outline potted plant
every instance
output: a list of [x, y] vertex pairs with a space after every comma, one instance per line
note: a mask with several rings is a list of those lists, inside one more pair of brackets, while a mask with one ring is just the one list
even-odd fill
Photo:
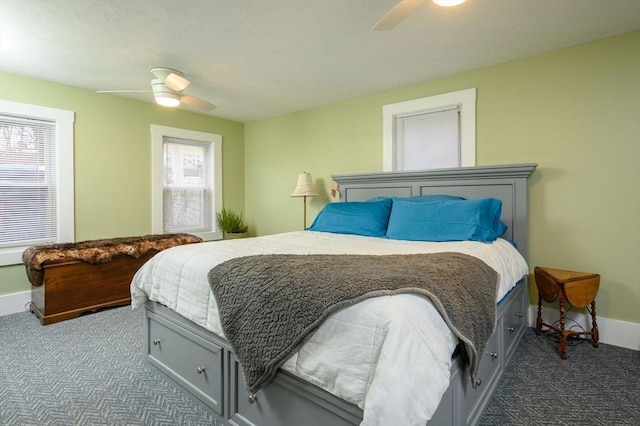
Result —
[[248, 236], [248, 227], [244, 221], [242, 212], [237, 213], [229, 209], [224, 208], [216, 213], [216, 223], [218, 227], [223, 233], [225, 239], [242, 238]]

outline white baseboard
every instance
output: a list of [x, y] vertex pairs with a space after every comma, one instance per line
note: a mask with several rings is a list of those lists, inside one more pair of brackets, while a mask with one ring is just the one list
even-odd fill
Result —
[[24, 291], [22, 292], [12, 293], [8, 294], [0, 295], [0, 316], [3, 316], [21, 312], [28, 310], [27, 305], [31, 300], [31, 291]]
[[[640, 351], [640, 324], [601, 317], [597, 315], [597, 322], [599, 333], [599, 342], [630, 349]], [[566, 325], [567, 329], [576, 324], [589, 332], [591, 329], [591, 317], [580, 312], [568, 312], [566, 316], [567, 320]], [[557, 308], [543, 307], [542, 312], [542, 318], [545, 323], [552, 324], [559, 319], [559, 312]], [[529, 312], [529, 326], [534, 328], [537, 316], [537, 305], [530, 305]]]

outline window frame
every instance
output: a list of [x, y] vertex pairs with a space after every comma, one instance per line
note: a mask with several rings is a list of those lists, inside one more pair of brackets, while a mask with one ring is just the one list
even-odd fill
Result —
[[[152, 150], [151, 154], [152, 162], [151, 172], [152, 184], [151, 198], [152, 212], [152, 231], [155, 235], [164, 233], [163, 184], [163, 149], [164, 137], [168, 137], [209, 144], [209, 161], [211, 166], [210, 185], [214, 193], [211, 198], [211, 211], [214, 215], [223, 208], [222, 187], [222, 135], [152, 124], [151, 129]], [[223, 239], [222, 231], [217, 228], [215, 217], [212, 217], [212, 229], [204, 232], [190, 232], [206, 241]]]
[[397, 120], [398, 116], [442, 110], [458, 106], [460, 113], [460, 145], [461, 167], [470, 167], [476, 165], [476, 87], [452, 92], [391, 104], [383, 105], [383, 171], [402, 171], [397, 169], [397, 144], [396, 140]]
[[[35, 119], [55, 122], [56, 166], [56, 243], [75, 242], [74, 168], [74, 127], [75, 113], [72, 111], [4, 100], [0, 100], [0, 113], [28, 119]], [[28, 246], [17, 246], [13, 247], [0, 248], [0, 266], [16, 265], [22, 263], [22, 254]]]

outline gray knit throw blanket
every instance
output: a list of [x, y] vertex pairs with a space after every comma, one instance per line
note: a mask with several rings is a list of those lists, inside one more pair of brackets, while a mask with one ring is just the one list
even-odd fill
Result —
[[475, 257], [458, 253], [423, 254], [371, 256], [365, 255], [257, 255], [232, 259], [213, 268], [207, 276], [218, 305], [222, 328], [241, 365], [249, 393], [255, 393], [274, 377], [278, 369], [304, 342], [309, 335], [333, 312], [372, 297], [404, 293], [415, 293], [428, 296], [462, 344], [465, 358], [469, 365], [472, 384], [476, 379], [479, 357], [495, 328], [498, 273]]

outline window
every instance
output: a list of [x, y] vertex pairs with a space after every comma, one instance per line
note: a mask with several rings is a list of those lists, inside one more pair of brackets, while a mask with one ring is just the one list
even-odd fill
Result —
[[383, 171], [397, 171], [469, 166], [475, 166], [475, 107], [476, 89], [472, 88], [455, 92], [398, 103], [383, 106]]
[[190, 233], [199, 236], [205, 240], [222, 239], [222, 232], [216, 229], [214, 213], [222, 208], [222, 160], [221, 153], [222, 137], [219, 135], [156, 125], [152, 125], [152, 227], [154, 233]]
[[22, 253], [28, 246], [74, 241], [73, 135], [74, 112], [7, 101], [0, 101], [0, 265], [22, 264]]

